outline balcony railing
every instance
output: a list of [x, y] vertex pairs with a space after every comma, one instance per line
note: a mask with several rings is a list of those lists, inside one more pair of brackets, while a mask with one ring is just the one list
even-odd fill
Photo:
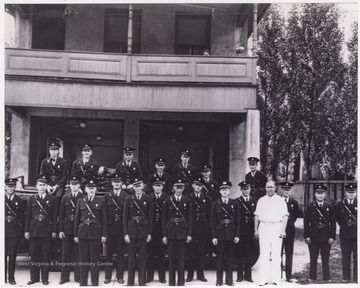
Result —
[[17, 49], [7, 48], [5, 54], [5, 75], [30, 76], [89, 79], [110, 80], [129, 82], [167, 82], [204, 83], [225, 83], [256, 84], [256, 58], [250, 57], [228, 57], [206, 56], [156, 55], [138, 55], [95, 53], [72, 52], [66, 51], [52, 51]]

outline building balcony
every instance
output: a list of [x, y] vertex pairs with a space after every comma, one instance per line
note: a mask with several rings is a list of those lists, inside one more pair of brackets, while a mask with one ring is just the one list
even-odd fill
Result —
[[84, 79], [127, 82], [145, 82], [202, 83], [240, 85], [256, 85], [256, 58], [252, 57], [235, 57], [164, 55], [137, 55], [77, 52], [19, 49], [9, 48], [5, 50], [5, 76], [30, 77], [80, 79]]

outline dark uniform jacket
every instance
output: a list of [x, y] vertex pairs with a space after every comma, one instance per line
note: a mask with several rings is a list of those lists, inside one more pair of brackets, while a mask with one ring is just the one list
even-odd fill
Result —
[[154, 214], [153, 212], [153, 227], [152, 236], [153, 240], [151, 241], [160, 241], [162, 244], [161, 240], [162, 236], [162, 222], [163, 212], [165, 200], [168, 196], [166, 193], [162, 192], [160, 197], [157, 200], [155, 193], [152, 193], [149, 195], [152, 201]]
[[254, 213], [256, 209], [257, 200], [249, 195], [249, 201], [245, 203], [245, 198], [241, 195], [237, 200], [240, 213], [241, 225], [241, 232], [240, 237], [245, 237], [243, 236], [250, 237], [248, 236], [253, 237], [254, 235]]
[[12, 200], [9, 200], [7, 196], [5, 196], [5, 237], [21, 237], [23, 234], [26, 205], [25, 201], [21, 199], [18, 195], [14, 194]]
[[80, 192], [77, 192], [77, 196], [75, 197], [72, 196], [72, 191], [64, 196], [63, 197], [60, 204], [59, 219], [59, 232], [63, 232], [67, 235], [74, 235], [74, 227], [75, 219], [76, 205], [78, 200], [84, 198], [84, 194]]
[[200, 198], [196, 197], [195, 192], [191, 192], [187, 197], [191, 200], [192, 206], [193, 231], [193, 234], [206, 233], [208, 232], [209, 226], [211, 208], [212, 202], [209, 196], [205, 195], [202, 193], [200, 193]]
[[190, 186], [191, 187], [192, 178], [196, 176], [197, 172], [197, 171], [196, 167], [190, 164], [187, 165], [186, 170], [181, 163], [178, 164], [174, 165], [172, 169], [172, 181], [173, 181], [180, 178], [186, 180], [185, 186], [185, 190], [183, 194], [187, 194], [191, 192]]
[[183, 240], [188, 236], [192, 237], [193, 228], [192, 209], [191, 201], [187, 196], [182, 195], [180, 200], [181, 201], [177, 202], [175, 197], [176, 196], [172, 195], [165, 200], [164, 207], [162, 223], [163, 227], [162, 229], [163, 237], [166, 237], [170, 240]]
[[123, 220], [124, 206], [125, 200], [128, 196], [128, 193], [122, 190], [121, 191], [118, 197], [114, 195], [116, 194], [112, 191], [108, 193], [104, 196], [106, 206], [107, 216], [107, 231], [108, 235], [122, 235], [123, 233]]
[[203, 193], [211, 198], [212, 201], [214, 201], [220, 198], [221, 195], [220, 194], [218, 188], [218, 184], [215, 180], [211, 179], [210, 178], [209, 182], [205, 182], [203, 187], [202, 190]]
[[245, 177], [246, 182], [247, 181], [251, 181], [252, 183], [252, 188], [261, 188], [265, 189], [266, 184], [267, 180], [267, 179], [266, 175], [262, 172], [258, 170], [256, 170], [254, 176], [252, 176], [251, 172], [247, 173]]
[[40, 175], [46, 175], [49, 179], [49, 185], [52, 186], [57, 185], [62, 188], [64, 188], [66, 184], [67, 180], [67, 165], [66, 161], [62, 158], [61, 157], [57, 157], [55, 164], [55, 165], [52, 164], [51, 157], [48, 158], [44, 159], [43, 159], [41, 163], [40, 171]]
[[162, 176], [159, 176], [157, 172], [153, 172], [148, 175], [147, 182], [147, 189], [146, 189], [148, 194], [152, 193], [153, 191], [152, 185], [153, 179], [160, 177], [165, 179], [165, 182], [164, 187], [162, 192], [164, 192], [168, 194], [170, 194], [171, 190], [171, 175], [165, 172], [162, 173]]
[[125, 201], [124, 207], [123, 224], [123, 231], [124, 235], [129, 235], [130, 238], [146, 238], [147, 236], [152, 234], [153, 222], [153, 207], [152, 202], [150, 197], [143, 192], [139, 201], [135, 194], [127, 197]]
[[212, 203], [210, 223], [211, 227], [211, 236], [213, 240], [215, 238], [219, 241], [233, 241], [235, 237], [240, 237], [240, 214], [237, 201], [232, 199], [229, 199], [227, 204], [224, 204], [222, 200], [220, 199]]
[[85, 165], [82, 158], [81, 159], [75, 160], [72, 164], [71, 173], [69, 174], [74, 175], [81, 177], [82, 179], [83, 177], [83, 182], [87, 179], [97, 179], [98, 177], [98, 173], [100, 166], [99, 162], [91, 158], [89, 160]]
[[[80, 239], [99, 239], [102, 237], [106, 237], [107, 231], [107, 222], [105, 202], [104, 199], [98, 196], [94, 196], [93, 200], [90, 203], [87, 197], [78, 200], [76, 206], [75, 218], [74, 229], [74, 237], [78, 237]], [[89, 211], [88, 206], [90, 209]]]
[[24, 232], [30, 232], [30, 237], [51, 237], [51, 234], [57, 232], [57, 216], [58, 210], [55, 197], [51, 195], [45, 194], [44, 200], [40, 198], [39, 193], [30, 197], [28, 201], [26, 212], [25, 225]]
[[[314, 202], [309, 204], [306, 210], [304, 220], [304, 237], [306, 238], [310, 237], [311, 241], [318, 242], [327, 242], [330, 237], [335, 240], [336, 234], [336, 229], [335, 212], [332, 206], [328, 203], [324, 201], [321, 209], [316, 201]], [[322, 217], [318, 211], [319, 210], [323, 216]]]
[[286, 237], [290, 238], [295, 237], [295, 223], [298, 217], [299, 211], [299, 209], [298, 202], [294, 199], [290, 197], [289, 196], [287, 204], [288, 210], [289, 215], [285, 232], [286, 232]]
[[336, 219], [338, 223], [340, 226], [340, 238], [347, 239], [357, 239], [357, 199], [354, 199], [353, 204], [352, 206], [349, 205], [348, 200], [345, 199], [337, 203], [336, 210]]
[[138, 178], [142, 177], [142, 173], [140, 164], [135, 161], [131, 161], [131, 162], [130, 166], [126, 166], [126, 162], [127, 161], [123, 160], [116, 165], [116, 174], [117, 174], [121, 175], [124, 179], [125, 180], [125, 184], [128, 185], [136, 178]]

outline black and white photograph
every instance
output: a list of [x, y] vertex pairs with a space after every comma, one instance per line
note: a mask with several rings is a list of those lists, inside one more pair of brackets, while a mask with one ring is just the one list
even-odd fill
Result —
[[3, 160], [5, 197], [0, 206], [5, 216], [2, 222], [5, 264], [0, 279], [2, 287], [152, 286], [157, 287], [177, 286], [302, 287], [358, 287], [357, 177], [358, 173], [358, 1], [317, 2], [189, 1], [10, 1], [3, 1], [3, 119]]

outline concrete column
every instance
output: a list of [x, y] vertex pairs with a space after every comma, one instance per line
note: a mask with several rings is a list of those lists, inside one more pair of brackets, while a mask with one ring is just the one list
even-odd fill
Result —
[[11, 126], [12, 124], [11, 133], [11, 149], [10, 172], [10, 177], [25, 176], [24, 183], [27, 184], [28, 182], [29, 158], [30, 131], [30, 119], [21, 118], [13, 113], [12, 118]]
[[258, 8], [258, 4], [256, 3], [254, 3], [253, 10], [253, 40], [252, 38], [253, 43], [252, 52], [252, 56], [255, 57], [257, 56], [257, 26]]
[[134, 160], [138, 162], [139, 154], [139, 119], [125, 118], [124, 121], [124, 147], [128, 146], [132, 147], [136, 149], [134, 156]]
[[248, 157], [255, 157], [260, 158], [260, 111], [258, 110], [248, 110], [247, 114], [246, 123], [246, 133], [245, 140], [246, 142], [245, 147], [246, 151], [244, 156], [245, 170], [245, 175], [250, 169], [247, 160]]
[[229, 179], [233, 185], [231, 191], [231, 198], [235, 198], [240, 196], [240, 192], [239, 187], [236, 185], [245, 178], [244, 169], [244, 164], [245, 142], [245, 122], [240, 123], [230, 127], [229, 152]]

